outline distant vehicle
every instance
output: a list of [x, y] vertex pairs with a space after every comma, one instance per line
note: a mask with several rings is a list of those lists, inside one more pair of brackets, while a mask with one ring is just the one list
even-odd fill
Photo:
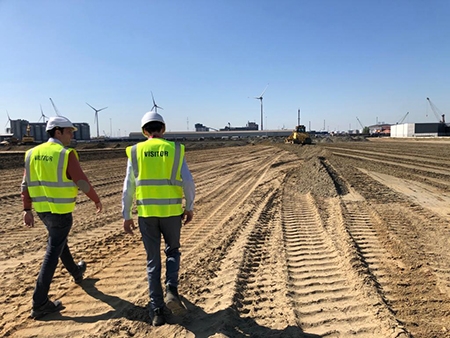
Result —
[[307, 132], [306, 131], [306, 127], [303, 125], [298, 125], [291, 134], [285, 139], [285, 143], [307, 145], [312, 144], [312, 140], [309, 133]]
[[35, 142], [34, 136], [30, 135], [31, 127], [28, 125], [26, 129], [27, 132], [26, 135], [23, 136], [21, 142], [23, 144], [34, 144]]

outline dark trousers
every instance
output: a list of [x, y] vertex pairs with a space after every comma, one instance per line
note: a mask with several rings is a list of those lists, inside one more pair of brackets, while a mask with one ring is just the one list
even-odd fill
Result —
[[164, 251], [166, 256], [166, 274], [165, 283], [178, 288], [178, 279], [180, 263], [180, 254], [179, 250], [180, 244], [181, 220], [181, 216], [166, 217], [168, 218], [152, 217], [138, 217], [138, 223], [144, 245], [147, 255], [147, 273], [149, 286], [150, 300], [150, 306], [152, 310], [163, 307], [164, 303], [163, 291], [161, 281], [161, 253], [160, 249], [161, 241], [161, 234], [165, 242], [165, 247]]
[[60, 257], [66, 269], [73, 275], [78, 272], [78, 267], [75, 263], [71, 253], [67, 244], [67, 238], [73, 222], [72, 213], [64, 214], [53, 214], [49, 212], [42, 213], [37, 213], [39, 217], [46, 226], [48, 233], [48, 238], [47, 247], [43, 262], [41, 266], [33, 296], [33, 307], [36, 308], [46, 303], [48, 299], [48, 292]]

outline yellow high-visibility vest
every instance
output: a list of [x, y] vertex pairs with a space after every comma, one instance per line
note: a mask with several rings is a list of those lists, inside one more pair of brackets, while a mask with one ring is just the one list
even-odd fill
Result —
[[182, 202], [183, 192], [182, 188], [181, 171], [185, 150], [183, 145], [162, 139], [158, 138], [153, 138], [126, 148], [126, 152], [128, 157], [132, 164], [136, 181], [136, 202], [138, 215], [142, 217], [167, 217], [180, 215], [183, 213]]
[[78, 188], [72, 180], [67, 178], [66, 174], [68, 163], [69, 154], [73, 151], [78, 158], [77, 152], [73, 149], [63, 147], [60, 143], [46, 142], [27, 151], [25, 155], [26, 180], [30, 197], [31, 197], [34, 209], [38, 212], [50, 212], [56, 214], [63, 214], [72, 212], [74, 210]]

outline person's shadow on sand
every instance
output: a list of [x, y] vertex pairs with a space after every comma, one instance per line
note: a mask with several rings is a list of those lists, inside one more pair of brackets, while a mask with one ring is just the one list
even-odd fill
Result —
[[[303, 332], [301, 328], [297, 326], [289, 326], [281, 330], [271, 328], [259, 325], [254, 319], [246, 317], [246, 318], [241, 317], [239, 312], [230, 307], [213, 313], [207, 313], [201, 308], [190, 302], [186, 298], [181, 297], [183, 302], [188, 310], [187, 314], [182, 317], [170, 316], [167, 320], [168, 324], [177, 324], [183, 326], [189, 331], [193, 333], [195, 337], [211, 337], [218, 333], [228, 337], [266, 337], [319, 338], [322, 336]], [[277, 322], [277, 318], [273, 318], [273, 322]]]
[[[320, 338], [319, 335], [304, 333], [299, 326], [289, 326], [281, 330], [274, 329], [266, 327], [260, 325], [251, 318], [244, 318], [240, 316], [239, 312], [230, 307], [213, 313], [207, 313], [201, 308], [190, 302], [186, 298], [182, 297], [181, 298], [187, 309], [187, 313], [183, 316], [175, 316], [171, 314], [166, 316], [167, 324], [165, 325], [176, 324], [182, 326], [188, 331], [192, 332], [195, 337], [209, 337], [214, 335], [220, 333], [228, 337], [265, 337]], [[99, 279], [94, 279], [86, 278], [81, 285], [88, 295], [105, 303], [114, 308], [107, 312], [92, 316], [88, 315], [84, 316], [66, 316], [60, 313], [55, 313], [47, 316], [41, 319], [43, 321], [62, 320], [68, 320], [81, 323], [89, 323], [116, 318], [125, 318], [132, 321], [138, 321], [147, 323], [151, 327], [151, 320], [149, 316], [149, 306], [145, 307], [139, 306], [122, 299], [120, 297], [108, 295], [98, 290], [95, 284]], [[278, 318], [272, 318], [276, 322]]]
[[62, 320], [68, 320], [81, 323], [93, 323], [99, 321], [123, 317], [135, 321], [140, 321], [149, 323], [151, 326], [151, 322], [148, 313], [149, 313], [146, 307], [141, 307], [127, 301], [119, 297], [106, 294], [99, 290], [95, 285], [99, 278], [86, 278], [80, 285], [88, 295], [105, 303], [112, 307], [113, 309], [98, 315], [74, 316], [66, 316], [62, 313], [56, 313], [48, 315], [41, 319], [41, 321]]

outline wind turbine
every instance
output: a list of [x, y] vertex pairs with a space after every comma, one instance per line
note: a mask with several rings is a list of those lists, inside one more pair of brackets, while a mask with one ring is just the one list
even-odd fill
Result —
[[43, 113], [42, 106], [40, 105], [41, 112], [41, 116], [39, 120], [38, 121], [38, 122], [42, 119], [45, 124], [46, 122], [46, 118], [49, 118]]
[[[11, 121], [12, 121], [7, 110], [6, 109], [8, 120], [5, 125], [5, 127], [7, 133], [10, 132], [11, 130]], [[6, 127], [8, 124], [8, 123], [10, 124], [10, 128], [7, 128]], [[7, 130], [9, 129], [9, 131]]]
[[97, 138], [99, 138], [99, 129], [98, 116], [98, 112], [99, 112], [109, 107], [100, 108], [102, 109], [97, 109], [93, 107], [86, 102], [87, 105], [92, 108], [95, 112], [95, 118], [94, 123], [98, 124], [97, 125]]
[[49, 98], [54, 109], [57, 116], [61, 116], [52, 99], [50, 98]]
[[263, 96], [269, 84], [268, 83], [266, 87], [263, 91], [259, 97], [256, 97], [254, 98], [260, 100], [261, 108], [261, 130], [263, 130]]
[[151, 92], [153, 102], [153, 106], [151, 110], [155, 109], [154, 110], [156, 111], [154, 112], [157, 113], [157, 110], [158, 108], [163, 109], [163, 108], [157, 105], [154, 99], [153, 93]]

